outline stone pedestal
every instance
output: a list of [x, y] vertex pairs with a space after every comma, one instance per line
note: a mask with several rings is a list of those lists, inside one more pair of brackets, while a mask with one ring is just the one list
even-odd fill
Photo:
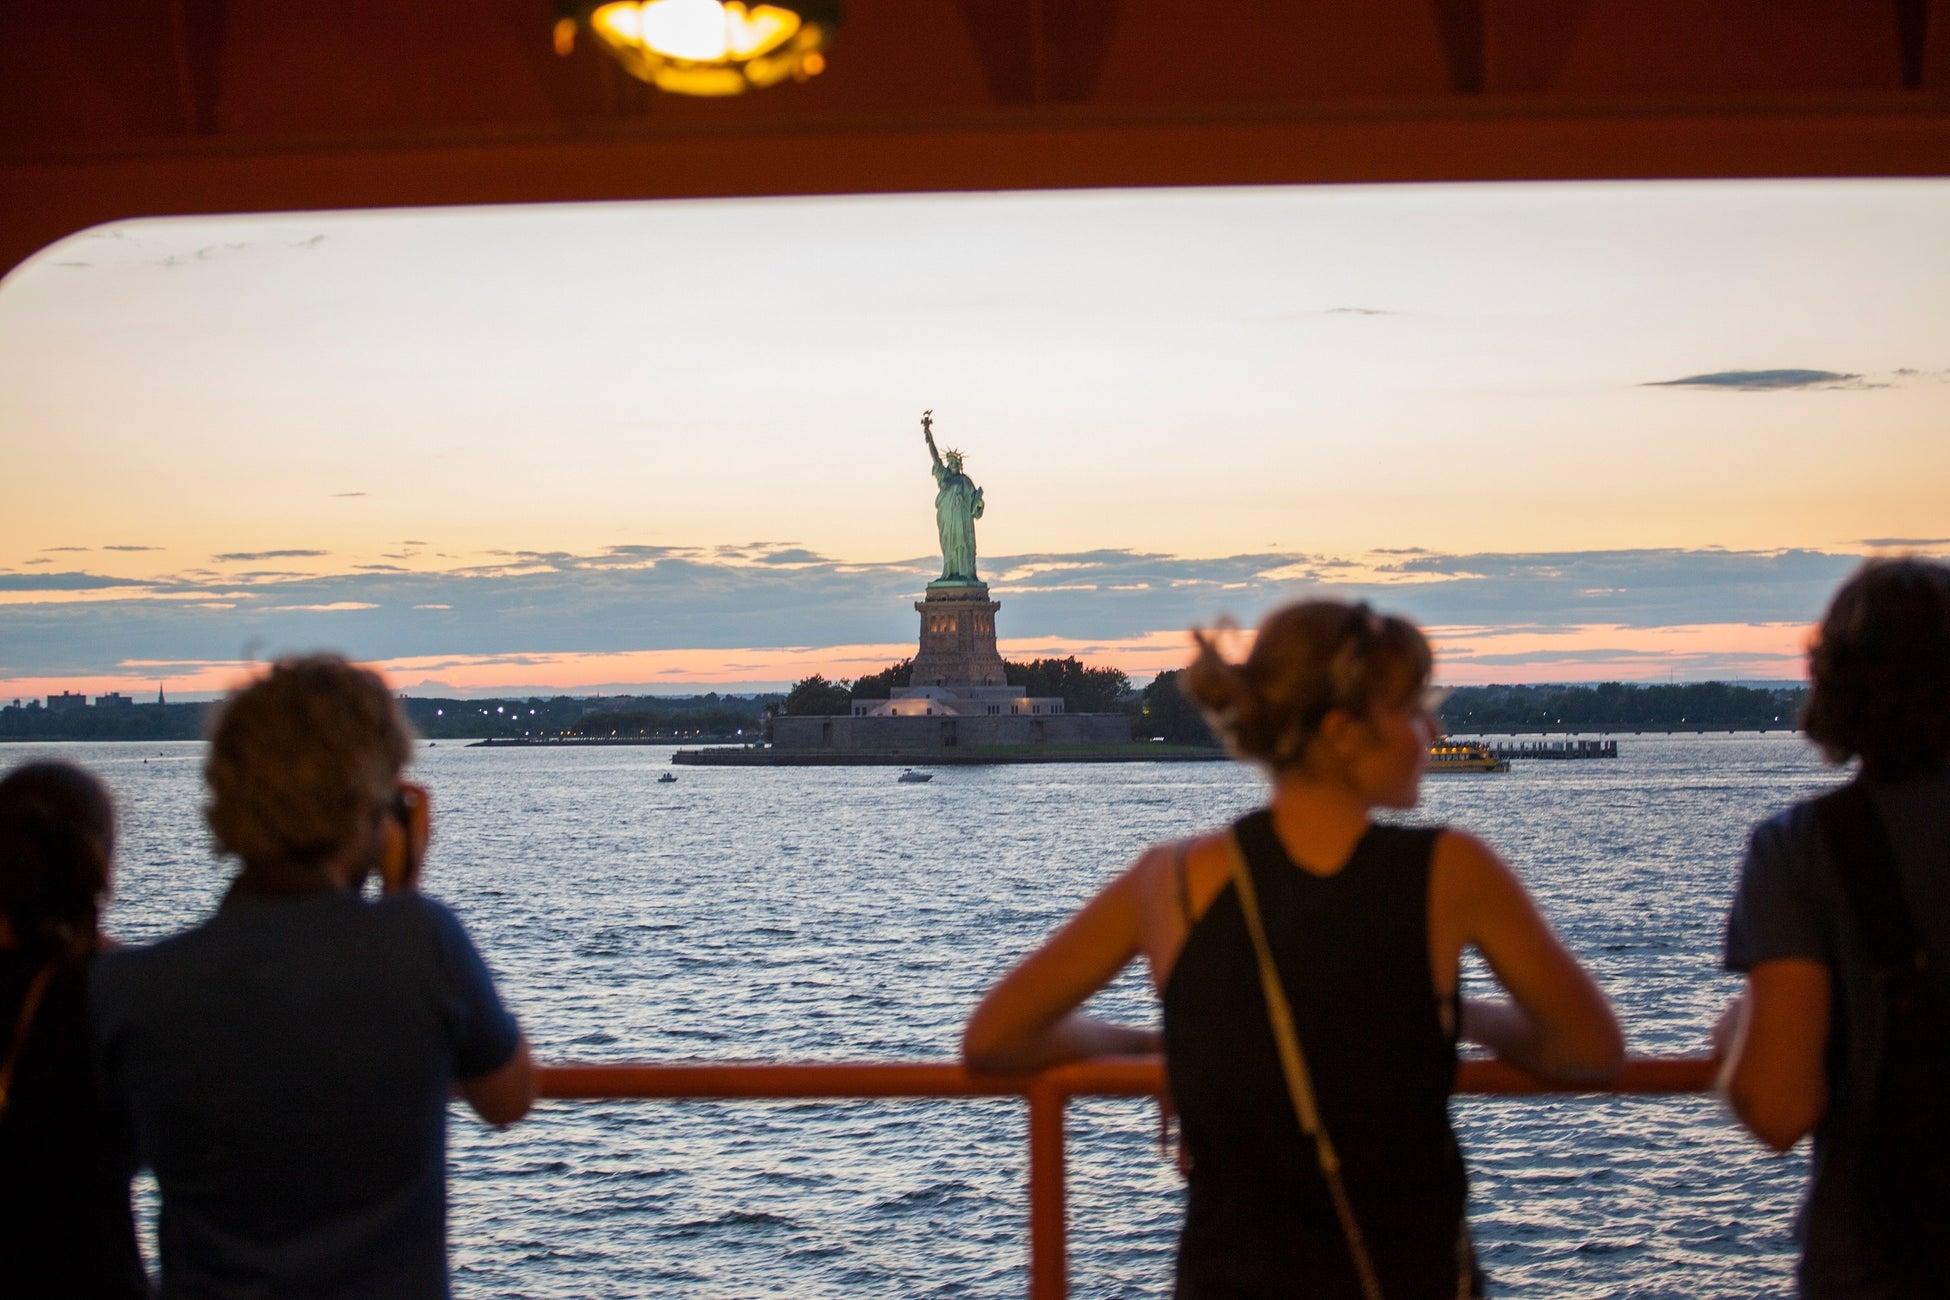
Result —
[[1003, 686], [1007, 683], [1002, 659], [996, 647], [995, 615], [1000, 603], [990, 600], [986, 584], [937, 582], [929, 585], [924, 600], [914, 605], [921, 616], [919, 646], [909, 683], [911, 687], [946, 686]]

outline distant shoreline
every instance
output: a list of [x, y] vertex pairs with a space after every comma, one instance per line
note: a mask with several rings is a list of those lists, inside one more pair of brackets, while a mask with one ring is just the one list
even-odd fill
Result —
[[[1458, 739], [1485, 739], [1502, 736], [1607, 736], [1694, 734], [1798, 734], [1800, 729], [1784, 723], [1776, 726], [1631, 723], [1611, 725], [1512, 727], [1450, 731], [1445, 734]], [[472, 738], [443, 736], [421, 739], [425, 743], [445, 742], [468, 748], [550, 748], [699, 745], [699, 737], [552, 737]], [[121, 744], [176, 743], [204, 740], [202, 734], [139, 736], [72, 734], [0, 735], [0, 747], [50, 743], [110, 743]], [[1134, 752], [1122, 762], [1223, 756], [1223, 751], [1201, 746], [1158, 745], [1132, 741]], [[938, 750], [896, 753], [874, 762], [927, 762], [1070, 761], [1054, 759], [937, 758]], [[744, 750], [733, 737], [703, 739], [705, 746]], [[1082, 751], [1059, 750], [1067, 755]], [[1112, 759], [1074, 761], [1118, 761]], [[1197, 751], [1180, 755], [1181, 750]]]
[[[1707, 681], [1702, 683], [1458, 687], [1448, 693], [1439, 710], [1448, 733], [1457, 737], [1621, 735], [1793, 731], [1806, 701], [1804, 686], [1759, 688]], [[764, 734], [766, 712], [780, 703], [779, 696], [727, 697], [710, 694], [687, 697], [561, 697], [499, 700], [404, 696], [400, 703], [421, 738], [461, 743], [580, 745], [629, 744], [734, 745]], [[197, 740], [203, 737], [212, 702], [134, 703], [115, 695], [82, 707], [63, 694], [60, 707], [44, 707], [39, 700], [0, 708], [0, 743]], [[1141, 735], [1165, 736], [1173, 743], [1203, 746], [1212, 742], [1200, 715], [1176, 690], [1147, 690], [1123, 701]]]

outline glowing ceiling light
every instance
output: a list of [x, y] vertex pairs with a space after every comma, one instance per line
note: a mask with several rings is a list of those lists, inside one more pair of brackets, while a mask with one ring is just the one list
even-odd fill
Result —
[[839, 0], [786, 0], [748, 5], [737, 0], [612, 0], [608, 3], [568, 4], [556, 28], [556, 50], [564, 55], [572, 51], [577, 27], [586, 25], [630, 74], [661, 89], [680, 94], [721, 97], [791, 79], [804, 81], [825, 68], [824, 52], [839, 21]]

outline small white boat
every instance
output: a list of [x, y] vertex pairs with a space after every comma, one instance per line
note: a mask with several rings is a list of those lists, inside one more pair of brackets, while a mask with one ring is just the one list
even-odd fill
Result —
[[933, 780], [933, 774], [929, 772], [922, 772], [911, 769], [904, 769], [897, 779], [902, 783], [924, 783]]
[[657, 783], [663, 784], [666, 783], [675, 783], [678, 779], [676, 775], [672, 773], [666, 772], [659, 776]]

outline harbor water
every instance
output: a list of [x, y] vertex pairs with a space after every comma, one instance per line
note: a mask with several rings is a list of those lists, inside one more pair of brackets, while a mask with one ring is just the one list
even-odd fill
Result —
[[[669, 784], [668, 748], [477, 749], [446, 741], [420, 749], [415, 772], [431, 789], [436, 823], [426, 887], [461, 913], [544, 1061], [950, 1060], [965, 1013], [983, 987], [1149, 842], [1225, 821], [1261, 799], [1261, 780], [1247, 767], [1209, 762], [942, 768], [930, 784], [898, 784], [895, 769], [685, 769]], [[1011, 1297], [1023, 1294], [1026, 1241], [1025, 1118], [1013, 1099], [913, 1101], [541, 1103], [527, 1123], [497, 1135], [456, 1109], [451, 1130], [451, 1232], [457, 1294], [468, 1297], [700, 1296]], [[1414, 819], [1466, 825], [1502, 850], [1615, 1001], [1636, 1053], [1696, 1052], [1735, 984], [1717, 968], [1721, 926], [1747, 830], [1756, 819], [1837, 779], [1795, 735], [1627, 736], [1616, 759], [1516, 764], [1510, 773], [1432, 777]], [[1770, 1155], [1732, 1126], [1712, 1097], [1457, 1099], [1453, 1112], [1471, 1170], [1473, 1228], [1497, 1296], [1748, 1297], [1788, 1291], [1791, 1219], [1806, 1161]], [[1148, 1100], [1079, 1100], [1070, 1111], [1071, 1294], [1082, 1297], [1167, 1296], [1181, 1190]], [[110, 930], [125, 943], [157, 938], [208, 913], [225, 882], [202, 825], [199, 744], [13, 747], [6, 760], [56, 753], [101, 771], [119, 796], [124, 830]], [[1156, 1008], [1136, 971], [1101, 996], [1100, 1012], [1149, 1024]]]

